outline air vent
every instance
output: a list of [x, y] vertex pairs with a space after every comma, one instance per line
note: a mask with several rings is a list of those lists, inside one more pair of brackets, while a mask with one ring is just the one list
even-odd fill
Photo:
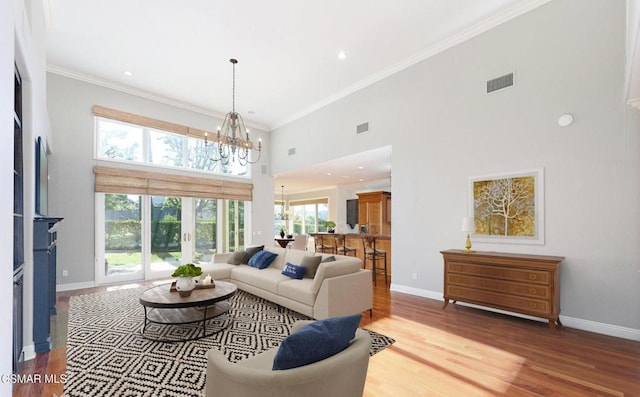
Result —
[[295, 155], [296, 151], [295, 147], [291, 148], [289, 148], [288, 153], [289, 156]]
[[357, 125], [356, 129], [356, 133], [358, 134], [366, 132], [369, 130], [369, 124], [367, 123], [369, 122], [358, 125]]
[[262, 165], [261, 168], [261, 173], [265, 175], [267, 174], [267, 167], [266, 165]]
[[514, 82], [514, 73], [510, 73], [505, 75], [495, 78], [491, 80], [487, 81], [487, 94], [510, 86], [513, 86]]

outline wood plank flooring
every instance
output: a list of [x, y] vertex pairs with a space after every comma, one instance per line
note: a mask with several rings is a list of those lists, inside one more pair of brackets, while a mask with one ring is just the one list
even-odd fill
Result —
[[[364, 395], [368, 397], [382, 396], [640, 396], [640, 343], [563, 327], [554, 335], [545, 323], [527, 320], [457, 305], [449, 305], [445, 311], [440, 301], [391, 292], [380, 284], [374, 290], [374, 314], [372, 319], [367, 314], [363, 316], [362, 326], [389, 336], [396, 340], [395, 344], [371, 358]], [[58, 314], [52, 324], [54, 349], [49, 353], [38, 354], [35, 359], [24, 363], [21, 374], [64, 375], [66, 364], [65, 348], [66, 324], [70, 296], [133, 286], [133, 285], [102, 287], [58, 293]], [[12, 396], [62, 396], [63, 383], [17, 385]], [[133, 284], [151, 286], [159, 281]]]

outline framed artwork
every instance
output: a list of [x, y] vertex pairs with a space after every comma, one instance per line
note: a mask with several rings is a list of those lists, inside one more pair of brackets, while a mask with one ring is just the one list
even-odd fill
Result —
[[543, 167], [516, 172], [476, 177], [471, 177], [469, 181], [469, 212], [472, 217], [474, 225], [474, 242], [512, 243], [527, 244], [544, 244], [544, 176]]

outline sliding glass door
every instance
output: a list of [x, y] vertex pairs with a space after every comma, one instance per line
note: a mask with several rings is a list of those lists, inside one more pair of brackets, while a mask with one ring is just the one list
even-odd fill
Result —
[[236, 200], [227, 200], [100, 193], [96, 193], [96, 280], [97, 284], [169, 277], [178, 265], [191, 262], [198, 264], [210, 262], [214, 253], [244, 250], [245, 238], [245, 202]]
[[143, 238], [144, 233], [143, 216], [143, 196], [120, 194], [96, 194], [96, 201], [96, 258], [96, 281], [100, 283], [105, 282], [119, 282], [140, 279], [144, 277]]

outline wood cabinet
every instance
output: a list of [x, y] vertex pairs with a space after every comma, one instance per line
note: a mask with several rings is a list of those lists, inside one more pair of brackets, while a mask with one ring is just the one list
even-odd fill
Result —
[[444, 259], [444, 308], [446, 308], [450, 300], [461, 301], [548, 319], [550, 328], [555, 332], [557, 324], [562, 325], [559, 318], [560, 308], [560, 281], [559, 266], [565, 257], [489, 252], [468, 252], [461, 250], [440, 251]]
[[358, 193], [358, 224], [366, 226], [366, 232], [372, 234], [391, 235], [391, 192], [378, 192]]

